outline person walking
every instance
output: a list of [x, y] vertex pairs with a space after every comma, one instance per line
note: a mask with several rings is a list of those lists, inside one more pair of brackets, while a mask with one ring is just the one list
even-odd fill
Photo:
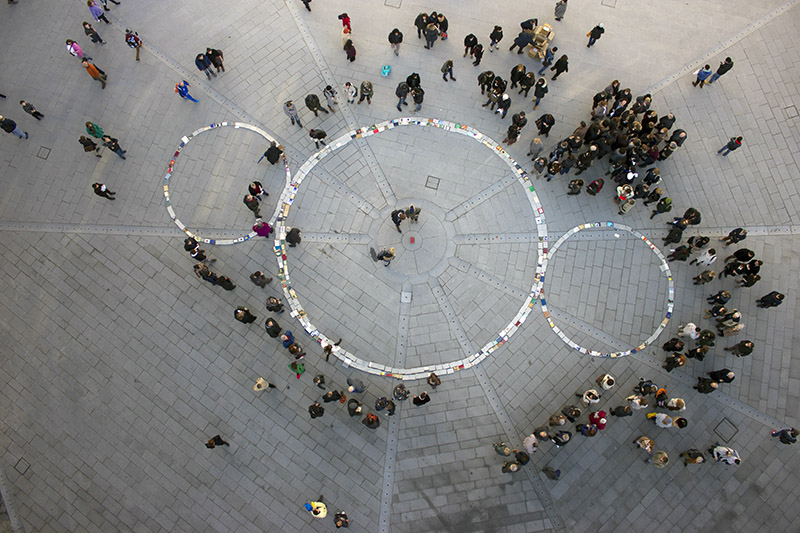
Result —
[[305, 98], [305, 103], [308, 108], [313, 112], [315, 116], [318, 116], [318, 111], [322, 111], [326, 114], [330, 113], [326, 109], [322, 108], [319, 98], [316, 94], [310, 93]]
[[733, 68], [733, 62], [730, 57], [726, 57], [724, 61], [720, 62], [720, 64], [716, 72], [712, 75], [711, 79], [706, 83], [711, 84], [729, 71]]
[[319, 149], [320, 142], [324, 147], [326, 144], [325, 139], [328, 137], [325, 131], [321, 129], [310, 129], [309, 132], [309, 136], [315, 143], [315, 148]]
[[254, 322], [257, 318], [256, 316], [251, 314], [248, 308], [244, 306], [237, 306], [234, 312], [234, 316], [236, 320], [241, 322], [247, 324]]
[[710, 65], [706, 64], [703, 68], [698, 70], [696, 80], [692, 84], [693, 86], [702, 88], [707, 83], [711, 83], [706, 81], [713, 74], [713, 70], [711, 69]]
[[96, 4], [95, 0], [87, 0], [87, 6], [95, 21], [103, 20], [106, 24], [110, 24], [110, 22], [105, 16], [102, 9]]
[[771, 437], [777, 437], [781, 443], [788, 445], [796, 443], [798, 435], [800, 435], [800, 431], [797, 429], [792, 427], [779, 430], [775, 430], [771, 431]]
[[738, 465], [741, 463], [741, 459], [737, 451], [729, 447], [722, 446], [717, 442], [708, 449], [708, 453], [711, 454], [716, 462], [724, 462], [730, 465]]
[[415, 396], [412, 399], [412, 403], [416, 406], [421, 406], [426, 404], [431, 401], [431, 399], [426, 390], [419, 394], [421, 395]]
[[339, 510], [334, 517], [334, 524], [337, 529], [344, 527], [345, 528], [349, 528], [349, 519], [345, 512]]
[[589, 39], [587, 47], [591, 47], [595, 44], [597, 40], [599, 40], [604, 32], [604, 27], [602, 23], [600, 23], [590, 30], [591, 31], [586, 34]]
[[708, 372], [705, 373], [713, 380], [719, 383], [732, 383], [735, 379], [735, 373], [729, 369], [724, 368], [719, 370]]
[[103, 90], [106, 87], [107, 75], [98, 67], [92, 63], [83, 58], [82, 63], [83, 66], [92, 78], [100, 82]]
[[231, 446], [228, 442], [222, 439], [221, 435], [215, 435], [205, 443], [205, 446], [211, 450], [217, 446]]
[[110, 200], [115, 200], [114, 196], [116, 193], [109, 190], [104, 184], [98, 183], [94, 183], [92, 186], [95, 194], [106, 198]]
[[684, 468], [689, 464], [701, 464], [705, 462], [705, 458], [702, 452], [693, 448], [681, 453], [679, 456], [684, 459]]
[[663, 451], [655, 451], [652, 456], [645, 461], [646, 462], [653, 465], [657, 468], [662, 468], [666, 467], [669, 463], [669, 458], [667, 452]]
[[307, 11], [311, 12], [310, 3], [313, 0], [301, 0], [307, 10]]
[[216, 68], [217, 73], [221, 72], [219, 71], [225, 72], [224, 61], [224, 56], [222, 51], [218, 49], [207, 48], [206, 53], [206, 57], [210, 60], [212, 65]]
[[18, 126], [16, 122], [9, 118], [7, 118], [0, 114], [0, 129], [6, 132], [14, 135], [21, 139], [28, 139], [28, 133], [21, 130]]
[[548, 47], [541, 62], [542, 66], [538, 72], [538, 75], [541, 76], [545, 73], [546, 69], [552, 64], [555, 58], [555, 54], [559, 49], [556, 47]]
[[[744, 240], [747, 236], [748, 231], [740, 227], [731, 230], [727, 236], [720, 238], [720, 242], [721, 241], [725, 242], [724, 247], [726, 247], [732, 244], [736, 244]], [[741, 139], [741, 137], [738, 138]]]
[[390, 33], [388, 37], [388, 40], [396, 56], [399, 56], [400, 45], [403, 41], [403, 35], [398, 28], [394, 28]]
[[325, 410], [323, 406], [318, 402], [316, 402], [309, 406], [308, 411], [312, 419], [318, 418], [323, 416]]
[[278, 163], [282, 158], [285, 160], [284, 152], [284, 148], [275, 141], [271, 141], [270, 145], [267, 149], [262, 155], [257, 162], [258, 165], [262, 159], [266, 158], [270, 164], [274, 165]]
[[564, 72], [568, 72], [568, 57], [566, 54], [562, 55], [550, 69], [552, 71], [556, 71], [552, 78], [552, 82], [556, 80], [558, 76]]
[[87, 152], [95, 151], [96, 157], [101, 157], [100, 150], [96, 143], [95, 143], [90, 139], [82, 135], [79, 140], [80, 144], [84, 147], [84, 151]]
[[656, 207], [651, 214], [650, 219], [654, 218], [656, 215], [666, 213], [672, 210], [672, 201], [670, 197], [665, 197], [660, 199], [656, 205]]
[[785, 295], [777, 291], [773, 291], [769, 293], [756, 300], [757, 306], [760, 308], [765, 308], [776, 307], [782, 304], [784, 300]]
[[353, 42], [351, 39], [348, 39], [343, 46], [343, 49], [349, 62], [354, 62], [356, 58], [357, 52]]
[[127, 45], [131, 48], [136, 49], [136, 61], [140, 61], [140, 51], [143, 44], [137, 33], [129, 28], [126, 28], [124, 38]]
[[85, 35], [89, 37], [93, 43], [106, 44], [106, 43], [97, 32], [90, 23], [84, 21], [82, 24], [84, 29]]
[[29, 114], [35, 118], [35, 119], [40, 120], [45, 116], [37, 111], [33, 105], [29, 103], [24, 100], [20, 100], [20, 104], [25, 112]]
[[110, 135], [105, 135], [102, 137], [103, 145], [105, 146], [115, 153], [124, 160], [126, 159], [125, 155], [126, 151], [121, 148], [117, 139], [109, 136]]
[[80, 47], [78, 43], [71, 39], [66, 39], [66, 48], [69, 53], [74, 56], [80, 59], [85, 59], [90, 61], [93, 59], [86, 54], [85, 54], [81, 47]]
[[210, 59], [201, 53], [196, 56], [195, 60], [195, 64], [198, 70], [206, 74], [207, 78], [209, 81], [212, 77], [217, 77], [217, 74], [213, 71], [211, 67], [211, 63]]
[[288, 230], [286, 234], [286, 241], [289, 245], [289, 247], [296, 247], [301, 241], [301, 229], [298, 227], [287, 227]]
[[721, 148], [717, 151], [717, 155], [718, 154], [722, 153], [722, 157], [726, 157], [729, 153], [738, 149], [742, 146], [742, 142], [743, 138], [741, 135], [737, 137], [731, 137], [729, 141]]
[[692, 387], [700, 393], [704, 394], [708, 394], [718, 389], [719, 383], [711, 379], [702, 377], [698, 377], [698, 383]]
[[475, 60], [472, 64], [476, 66], [480, 65], [484, 52], [483, 46], [480, 43], [473, 48], [473, 56]]
[[331, 112], [335, 112], [335, 108], [333, 106], [339, 104], [336, 100], [337, 91], [330, 85], [327, 85], [323, 91], [323, 95], [326, 100], [326, 104], [328, 108]]
[[490, 40], [489, 51], [492, 52], [496, 49], [499, 49], [499, 43], [503, 38], [503, 30], [501, 26], [495, 25], [493, 30], [489, 36]]
[[384, 249], [377, 254], [377, 259], [385, 262], [384, 267], [388, 267], [393, 259], [395, 258], [395, 248], [391, 246], [388, 250]]
[[548, 93], [549, 89], [548, 90], [546, 79], [543, 77], [536, 82], [534, 90], [534, 104], [533, 109], [536, 110], [543, 97]]
[[453, 59], [449, 59], [445, 61], [440, 69], [443, 75], [443, 80], [448, 83], [448, 74], [451, 80], [456, 81], [456, 79], [453, 75]]
[[556, 21], [561, 21], [566, 13], [567, 7], [567, 0], [560, 0], [555, 4], [554, 15]]
[[175, 88], [175, 92], [183, 99], [189, 100], [196, 103], [200, 102], [189, 94], [189, 90], [190, 84], [186, 80], [182, 80], [180, 83], [176, 84]]
[[754, 347], [754, 343], [749, 340], [743, 340], [733, 346], [729, 347], [725, 347], [724, 350], [732, 353], [738, 357], [742, 357], [749, 356], [753, 351]]
[[300, 119], [297, 109], [292, 100], [287, 100], [284, 104], [283, 109], [284, 113], [290, 118], [292, 125], [297, 124], [302, 130], [302, 125]]
[[535, 121], [539, 134], [549, 138], [549, 132], [552, 127], [555, 123], [555, 120], [552, 114], [543, 114]]
[[358, 105], [359, 104], [366, 99], [368, 104], [371, 105], [371, 99], [374, 94], [373, 84], [369, 81], [366, 80], [361, 82], [360, 89], [360, 96], [358, 101]]
[[406, 219], [405, 212], [401, 209], [396, 209], [391, 212], [390, 216], [391, 220], [395, 225], [398, 232], [402, 233], [402, 230], [400, 228], [402, 221]]

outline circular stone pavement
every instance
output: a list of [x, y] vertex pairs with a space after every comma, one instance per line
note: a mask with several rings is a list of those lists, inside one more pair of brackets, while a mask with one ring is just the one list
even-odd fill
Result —
[[568, 346], [584, 354], [598, 357], [615, 358], [627, 356], [641, 351], [654, 342], [666, 327], [672, 315], [674, 304], [674, 286], [671, 272], [667, 260], [658, 248], [644, 235], [626, 225], [609, 222], [602, 223], [596, 222], [582, 224], [571, 229], [561, 236], [555, 244], [549, 250], [551, 258], [563, 243], [572, 236], [583, 230], [592, 229], [609, 229], [629, 232], [651, 249], [661, 262], [660, 269], [668, 281], [668, 289], [665, 315], [658, 327], [644, 342], [639, 345], [620, 352], [601, 352], [580, 346], [567, 336], [552, 320], [543, 291], [541, 302], [542, 310], [546, 319], [553, 330]]
[[[543, 209], [526, 171], [506, 153], [502, 146], [477, 130], [465, 125], [436, 119], [400, 118], [352, 131], [338, 138], [310, 157], [301, 167], [281, 195], [276, 223], [274, 247], [279, 267], [278, 275], [293, 317], [297, 318], [305, 330], [314, 340], [324, 346], [335, 342], [318, 330], [304, 309], [291, 281], [285, 239], [287, 218], [301, 182], [322, 159], [356, 139], [370, 136], [401, 126], [431, 127], [468, 137], [486, 146], [510, 168], [523, 188], [532, 208], [538, 233], [536, 273], [528, 295], [514, 318], [476, 353], [461, 359], [445, 363], [407, 368], [389, 366], [363, 360], [341, 347], [335, 347], [332, 353], [346, 365], [373, 374], [404, 380], [424, 379], [432, 372], [439, 374], [451, 374], [478, 364], [506, 342], [522, 325], [532, 310], [541, 290], [547, 262], [547, 231]], [[381, 248], [393, 246], [397, 249], [397, 258], [390, 267], [408, 280], [435, 270], [452, 256], [452, 226], [445, 221], [443, 211], [436, 206], [425, 202], [410, 201], [422, 209], [421, 221], [416, 224], [404, 223], [410, 234], [399, 234], [388, 219], [391, 208], [375, 221], [370, 233], [377, 236]], [[440, 252], [429, 258], [417, 253], [417, 237], [425, 241], [425, 250], [431, 250], [435, 244]], [[411, 294], [401, 293], [401, 302], [410, 301]]]

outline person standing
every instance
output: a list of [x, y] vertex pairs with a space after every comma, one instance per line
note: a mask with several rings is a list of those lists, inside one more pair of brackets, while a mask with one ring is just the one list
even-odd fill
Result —
[[700, 393], [704, 394], [708, 394], [718, 389], [719, 383], [713, 380], [708, 378], [698, 377], [698, 383], [692, 387]]
[[323, 91], [323, 96], [325, 97], [327, 106], [330, 111], [335, 112], [334, 105], [338, 105], [338, 102], [336, 100], [337, 91], [330, 85], [327, 85]]
[[421, 208], [415, 206], [412, 204], [403, 212], [410, 223], [417, 223], [418, 221], [419, 215], [421, 211]]
[[297, 124], [302, 130], [302, 125], [300, 119], [297, 109], [292, 100], [287, 100], [284, 104], [283, 109], [284, 113], [290, 118], [292, 125]]
[[427, 392], [428, 391], [423, 391], [421, 394], [412, 398], [412, 403], [416, 406], [421, 406], [431, 401], [430, 397]]
[[142, 42], [138, 35], [138, 32], [135, 32], [129, 28], [126, 28], [125, 33], [125, 41], [129, 47], [136, 50], [136, 61], [140, 61], [140, 50], [142, 46]]
[[401, 209], [396, 209], [391, 212], [390, 216], [391, 220], [395, 225], [398, 232], [402, 233], [402, 230], [400, 228], [402, 221], [406, 219], [405, 212]]
[[711, 83], [706, 81], [713, 74], [713, 70], [711, 69], [710, 65], [706, 64], [703, 68], [698, 70], [696, 80], [692, 84], [693, 86], [702, 88], [706, 83]]
[[448, 59], [442, 64], [441, 71], [443, 75], [443, 80], [448, 83], [448, 74], [451, 80], [456, 81], [456, 79], [453, 75], [453, 59]]
[[202, 53], [197, 55], [195, 60], [195, 64], [198, 70], [206, 74], [207, 78], [209, 81], [212, 77], [216, 77], [217, 75], [211, 68], [211, 61]]
[[73, 40], [67, 38], [66, 43], [66, 48], [69, 53], [74, 56], [82, 60], [85, 59], [90, 61], [93, 59], [85, 54], [79, 44]]
[[343, 49], [346, 53], [346, 57], [350, 63], [355, 61], [357, 52], [352, 40], [348, 39], [344, 44]]
[[388, 40], [396, 56], [399, 56], [400, 45], [403, 41], [403, 35], [398, 28], [394, 28], [390, 33], [388, 37]]
[[82, 135], [79, 140], [80, 144], [84, 147], [84, 151], [87, 152], [96, 151], [96, 157], [101, 157], [100, 148], [90, 139]]
[[309, 132], [309, 136], [315, 143], [315, 148], [319, 149], [320, 142], [323, 146], [327, 146], [325, 140], [328, 137], [325, 131], [321, 129], [310, 129]]
[[536, 82], [534, 90], [534, 104], [533, 109], [536, 110], [542, 98], [546, 95], [549, 90], [547, 84], [546, 79], [543, 77]]
[[560, 0], [555, 4], [554, 15], [556, 21], [561, 21], [566, 13], [567, 7], [567, 0]]
[[89, 37], [93, 43], [106, 44], [106, 42], [101, 38], [97, 32], [90, 23], [84, 21], [82, 24], [84, 29], [85, 35]]
[[711, 79], [706, 83], [711, 84], [729, 71], [733, 68], [733, 62], [730, 57], [726, 57], [726, 59], [722, 62], [720, 64], [716, 72], [712, 75]]
[[328, 110], [324, 109], [321, 105], [319, 98], [316, 94], [310, 93], [305, 98], [305, 103], [308, 108], [313, 112], [315, 116], [318, 116], [318, 111], [322, 111], [326, 114], [329, 114]]
[[126, 151], [122, 149], [118, 142], [117, 138], [110, 137], [109, 135], [105, 135], [102, 137], [103, 145], [105, 146], [115, 153], [124, 160], [126, 159], [125, 155]]
[[254, 213], [255, 218], [261, 218], [260, 209], [260, 205], [258, 199], [252, 195], [246, 194], [243, 199], [243, 203]]
[[355, 98], [357, 95], [357, 90], [350, 82], [346, 82], [344, 85], [345, 94], [347, 98], [347, 102], [351, 104], [355, 102]]
[[309, 12], [311, 12], [310, 3], [313, 0], [301, 0], [305, 7]]
[[106, 198], [110, 200], [115, 200], [114, 196], [116, 193], [109, 190], [104, 184], [98, 183], [94, 183], [92, 186], [95, 194]]
[[271, 282], [273, 278], [265, 276], [262, 271], [256, 271], [250, 275], [250, 279], [253, 283], [261, 288], [265, 288], [267, 284]]
[[40, 120], [45, 116], [37, 111], [32, 104], [28, 103], [24, 100], [20, 100], [20, 104], [25, 112], [29, 114], [35, 118], [35, 119]]
[[347, 514], [342, 511], [338, 511], [334, 517], [334, 523], [337, 529], [344, 527], [349, 529], [349, 520]]
[[496, 49], [499, 49], [499, 43], [503, 38], [503, 30], [501, 26], [495, 24], [493, 31], [489, 34], [490, 40], [489, 51], [492, 52]]
[[222, 51], [217, 49], [207, 48], [206, 55], [216, 69], [218, 74], [220, 71], [225, 72], [224, 63], [224, 56]]
[[464, 48], [465, 46], [463, 57], [465, 57], [469, 54], [472, 57], [474, 48], [478, 43], [478, 39], [474, 34], [470, 33], [465, 37], [464, 42]]
[[323, 416], [325, 411], [323, 406], [318, 402], [316, 402], [310, 406], [309, 406], [308, 410], [311, 417], [313, 419]]
[[94, 123], [87, 121], [85, 124], [86, 132], [90, 135], [96, 138], [101, 139], [104, 134], [102, 127]]
[[604, 32], [604, 27], [602, 23], [600, 23], [590, 30], [591, 31], [586, 34], [589, 39], [587, 46], [588, 48], [594, 45], [596, 41], [600, 39], [600, 38]]
[[718, 154], [722, 153], [723, 157], [727, 156], [731, 152], [736, 150], [742, 146], [742, 142], [743, 138], [741, 135], [737, 137], [731, 137], [727, 144], [718, 150], [717, 153]]
[[769, 293], [756, 300], [757, 306], [760, 308], [765, 308], [776, 307], [782, 304], [784, 300], [785, 295], [777, 291], [773, 291]]
[[374, 91], [372, 83], [366, 80], [361, 83], [360, 88], [360, 95], [358, 103], [359, 105], [365, 98], [370, 106], [371, 104], [371, 99], [374, 94]]
[[566, 54], [562, 55], [550, 69], [552, 71], [556, 71], [552, 78], [552, 81], [555, 81], [560, 74], [564, 72], [568, 72], [568, 57]]
[[415, 104], [415, 111], [420, 111], [421, 109], [424, 98], [424, 90], [420, 87], [414, 87], [411, 92], [413, 100]]
[[254, 322], [257, 318], [256, 316], [251, 314], [248, 308], [244, 306], [237, 306], [234, 312], [235, 319], [243, 323], [248, 324]]
[[406, 82], [401, 81], [398, 85], [396, 89], [396, 95], [399, 99], [397, 105], [397, 110], [402, 112], [401, 105], [408, 105], [406, 99], [409, 93], [409, 88]]
[[438, 38], [440, 33], [438, 27], [433, 22], [429, 22], [425, 28], [424, 33], [426, 41], [425, 49], [431, 49]]
[[98, 6], [94, 0], [87, 0], [87, 5], [90, 12], [96, 21], [103, 20], [106, 24], [110, 24], [110, 22], [105, 16], [102, 9]]
[[282, 157], [285, 161], [285, 159], [283, 146], [278, 144], [273, 140], [270, 145], [266, 151], [262, 155], [257, 162], [258, 165], [262, 159], [266, 158], [270, 164], [274, 165], [278, 163]]
[[206, 442], [205, 446], [211, 450], [217, 446], [231, 446], [228, 442], [222, 439], [221, 435], [215, 435], [210, 439]]
[[185, 80], [183, 80], [175, 86], [175, 91], [182, 99], [186, 99], [194, 102], [199, 104], [199, 101], [191, 96], [188, 91], [190, 84]]
[[82, 64], [91, 77], [101, 83], [102, 89], [105, 89], [106, 86], [107, 76], [104, 72], [95, 65], [87, 60], [83, 58]]
[[725, 242], [724, 247], [726, 247], [732, 244], [736, 244], [744, 240], [747, 236], [747, 230], [740, 227], [732, 230], [729, 233], [726, 237], [720, 238], [720, 242], [721, 241]]

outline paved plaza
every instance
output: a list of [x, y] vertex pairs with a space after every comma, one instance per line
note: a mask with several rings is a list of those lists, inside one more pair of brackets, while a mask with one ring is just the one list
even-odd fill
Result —
[[[14, 119], [31, 138], [0, 134], [0, 488], [7, 513], [0, 516], [0, 531], [332, 532], [334, 514], [343, 509], [356, 533], [491, 532], [795, 531], [800, 520], [797, 447], [780, 445], [769, 430], [800, 425], [800, 362], [792, 357], [800, 338], [797, 281], [800, 270], [800, 60], [800, 0], [669, 2], [571, 0], [563, 22], [553, 21], [553, 1], [494, 2], [312, 1], [310, 13], [299, 0], [158, 2], [124, 0], [106, 13], [113, 24], [92, 23], [108, 44], [92, 44], [80, 26], [92, 16], [81, 0], [23, 0], [0, 8], [0, 114]], [[618, 216], [609, 181], [599, 195], [567, 196], [567, 178], [534, 179], [527, 151], [540, 113], [551, 113], [557, 122], [544, 142], [547, 151], [590, 117], [592, 96], [616, 78], [636, 96], [650, 92], [658, 115], [673, 112], [689, 140], [659, 167], [676, 215], [695, 206], [703, 220], [685, 234], [710, 236], [722, 260], [733, 250], [715, 241], [739, 225], [750, 231], [744, 244], [764, 261], [756, 287], [739, 289], [731, 277], [695, 287], [700, 266], [662, 260], [668, 218], [640, 205]], [[228, 292], [194, 277], [181, 232], [165, 209], [164, 176], [184, 135], [224, 121], [252, 124], [283, 144], [293, 180], [305, 169], [284, 224], [303, 228], [300, 246], [276, 250], [273, 238], [203, 247], [238, 287]], [[254, 216], [241, 202], [250, 181], [259, 179], [269, 193], [260, 210], [273, 221], [293, 191], [282, 166], [256, 162], [267, 147], [264, 138], [245, 128], [221, 127], [199, 134], [182, 149], [169, 182], [169, 201], [181, 223], [204, 239], [236, 239], [250, 232]], [[514, 447], [607, 372], [618, 380], [597, 406], [607, 411], [623, 403], [640, 377], [650, 378], [687, 403], [685, 429], [659, 429], [638, 410], [629, 418], [613, 418], [594, 439], [577, 435], [561, 450], [546, 441], [519, 472], [506, 474], [492, 444], [503, 440]], [[475, 79], [485, 69], [505, 77], [520, 62], [536, 72], [538, 63], [508, 50], [522, 20], [534, 17], [555, 26], [555, 44], [571, 63], [536, 109], [514, 89], [508, 118], [489, 112]], [[707, 356], [667, 374], [661, 345], [689, 320], [707, 328], [705, 295], [728, 288], [746, 326], [742, 336], [719, 338]], [[428, 390], [433, 401], [417, 408], [409, 399], [371, 431], [339, 403], [328, 403], [324, 417], [310, 420], [307, 407], [322, 397], [312, 378], [324, 374], [329, 388], [343, 390], [349, 377], [364, 380], [366, 392], [354, 395], [369, 409], [402, 380], [413, 395]], [[297, 298], [277, 320], [306, 350], [305, 373], [295, 378], [287, 351], [263, 329], [267, 296]], [[419, 12], [435, 10], [448, 16], [450, 37], [426, 51], [412, 23]], [[742, 464], [683, 465], [679, 453], [719, 442], [739, 451]], [[128, 151], [124, 161], [105, 148], [99, 159], [78, 144], [86, 120], [99, 124]], [[419, 72], [426, 95], [421, 111], [396, 110], [395, 86], [412, 72]], [[485, 54], [479, 67], [463, 56], [463, 36], [473, 32], [486, 48], [494, 23], [506, 31], [499, 50]], [[65, 38], [75, 39], [110, 79], [103, 90], [64, 48]], [[330, 84], [339, 91], [337, 111], [315, 117], [302, 101]], [[723, 368], [734, 370], [736, 380], [707, 396], [691, 390], [700, 375]], [[208, 46], [224, 51], [226, 72], [208, 81], [193, 62]], [[728, 57], [734, 69], [703, 90], [690, 85], [698, 68]], [[671, 304], [670, 320], [653, 345], [624, 358], [591, 357], [569, 345], [605, 353], [626, 352], [658, 332]], [[672, 461], [656, 470], [632, 441], [647, 434]], [[349, 63], [341, 47], [341, 11], [350, 13], [358, 59]], [[347, 104], [342, 85], [374, 83], [372, 103]], [[530, 120], [516, 144], [499, 146], [513, 115], [523, 110]], [[389, 213], [412, 203], [422, 209], [419, 221], [394, 229]], [[315, 336], [343, 342], [329, 361], [302, 323], [313, 324]], [[738, 358], [721, 349], [747, 337], [757, 344], [752, 356]], [[126, 26], [138, 31], [145, 44], [139, 62], [123, 40]], [[779, 308], [758, 309], [754, 300], [775, 289], [788, 295]], [[330, 516], [317, 521], [302, 506], [322, 494]], [[435, 369], [443, 381], [434, 391], [410, 369]], [[732, 136], [743, 135], [743, 147], [724, 158], [714, 153]], [[385, 269], [369, 252], [395, 246], [398, 257]], [[308, 128], [324, 128], [330, 147], [318, 155]], [[247, 305], [259, 319], [249, 326], [232, 318], [237, 305]], [[395, 26], [405, 33], [399, 56], [393, 54], [386, 37]], [[281, 107], [293, 98], [304, 127], [292, 126]], [[262, 290], [247, 280], [259, 268], [275, 280]], [[607, 32], [589, 49], [585, 33], [601, 21]], [[177, 97], [174, 85], [189, 80], [196, 104]], [[95, 181], [118, 193], [114, 203], [91, 193]], [[21, 110], [19, 99], [33, 103], [46, 117], [40, 122]], [[453, 58], [456, 81], [443, 82], [439, 67]], [[600, 226], [577, 232], [550, 253], [559, 238], [586, 222]], [[219, 433], [231, 446], [208, 450], [204, 443]], [[604, 174], [605, 161], [580, 176], [588, 182]], [[540, 473], [548, 465], [563, 472], [556, 482]], [[278, 388], [255, 393], [258, 376]]]

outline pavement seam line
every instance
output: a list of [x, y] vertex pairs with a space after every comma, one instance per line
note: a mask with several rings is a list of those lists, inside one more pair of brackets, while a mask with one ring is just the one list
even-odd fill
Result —
[[[338, 89], [339, 85], [333, 75], [327, 63], [315, 41], [310, 31], [301, 17], [297, 5], [289, 0], [284, 0], [287, 10], [294, 20], [300, 34], [305, 42], [310, 54], [326, 83]], [[367, 142], [363, 139], [357, 139], [355, 144], [358, 148], [372, 174], [388, 206], [394, 204], [398, 201], [389, 182]], [[352, 111], [346, 102], [338, 106], [344, 118], [348, 130], [355, 130], [359, 128], [358, 124]]]
[[[717, 391], [713, 394], [705, 395], [709, 399], [725, 404], [742, 414], [771, 427], [783, 427], [785, 423], [721, 391]], [[585, 330], [590, 334], [607, 342], [617, 343], [624, 346], [625, 342], [612, 336], [576, 317], [564, 311], [550, 307], [552, 314], [560, 315], [560, 319], [570, 323]], [[659, 360], [656, 355], [650, 355], [644, 352], [640, 352], [635, 355], [636, 359], [658, 370], [662, 370], [663, 361]], [[670, 378], [678, 381], [687, 386], [692, 387], [695, 380], [692, 375], [670, 373]], [[653, 345], [653, 349], [657, 351], [659, 348]]]
[[[508, 414], [501, 402], [484, 369], [479, 365], [473, 365], [473, 369], [481, 385], [488, 402], [494, 411], [508, 439], [516, 441], [518, 437]], [[439, 284], [438, 279], [430, 279], [428, 284], [442, 311], [446, 316], [450, 315], [454, 318], [449, 320], [451, 330], [456, 337], [460, 339], [459, 343], [468, 355], [475, 352], [473, 345], [464, 331], [458, 318], [455, 314], [443, 287]], [[547, 516], [556, 531], [566, 531], [563, 521], [557, 513], [551, 497], [541, 481], [533, 472], [533, 468], [527, 468], [526, 472], [528, 479], [536, 492]]]
[[493, 275], [485, 270], [478, 268], [467, 262], [457, 257], [451, 257], [448, 262], [458, 270], [471, 276], [477, 280], [485, 283], [513, 297], [523, 299], [527, 297], [530, 293], [517, 287], [511, 286], [502, 279]]
[[[381, 495], [379, 518], [379, 533], [391, 533], [391, 518], [395, 471], [400, 427], [399, 419], [403, 409], [401, 404], [400, 411], [396, 416], [389, 417]], [[402, 367], [405, 363], [405, 357], [408, 344], [411, 310], [411, 301], [404, 301], [401, 297], [401, 302], [398, 309], [398, 328], [394, 367]], [[411, 283], [405, 283], [402, 288], [402, 292], [411, 291]]]
[[378, 209], [370, 202], [359, 194], [320, 165], [316, 165], [313, 170], [314, 174], [316, 175], [330, 187], [341, 194], [343, 198], [350, 200], [355, 206], [374, 219], [379, 218], [380, 214]]
[[476, 207], [504, 190], [510, 185], [518, 181], [518, 176], [511, 174], [505, 176], [454, 207], [446, 213], [445, 220], [451, 222], [467, 214], [471, 209]]
[[698, 65], [710, 64], [711, 59], [745, 38], [763, 26], [789, 10], [799, 3], [800, 0], [790, 0], [790, 1], [747, 26], [738, 33], [702, 56], [690, 62], [673, 74], [668, 76], [642, 92], [642, 94], [649, 94], [653, 95], [672, 83], [685, 76], [693, 70], [698, 68]]
[[12, 492], [4, 469], [2, 465], [0, 465], [0, 493], [8, 517], [11, 524], [12, 530], [16, 533], [25, 533], [26, 530], [23, 523], [18, 514], [11, 492]]

